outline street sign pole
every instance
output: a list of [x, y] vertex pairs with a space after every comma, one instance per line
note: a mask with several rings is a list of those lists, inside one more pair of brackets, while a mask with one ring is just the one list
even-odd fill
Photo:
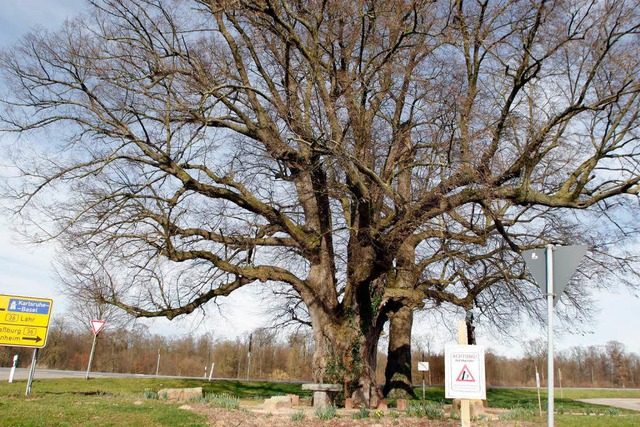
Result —
[[553, 263], [553, 254], [554, 246], [550, 244], [546, 249], [546, 274], [548, 313], [548, 426], [554, 426], [554, 350], [553, 346], [554, 340], [554, 285], [553, 274], [554, 270]]
[[85, 379], [87, 380], [89, 379], [90, 371], [97, 341], [97, 334], [94, 334], [93, 342], [92, 346], [89, 360], [86, 374]]
[[32, 384], [35, 371], [35, 367], [37, 362], [38, 352], [39, 348], [35, 348], [34, 351], [28, 379], [27, 384], [25, 395], [29, 396], [31, 392]]
[[[582, 245], [572, 246], [556, 246], [549, 244], [544, 252], [544, 259], [542, 249], [534, 249], [523, 251], [523, 257], [530, 272], [543, 293], [547, 297], [548, 311], [548, 371], [547, 375], [548, 385], [548, 425], [552, 427], [554, 423], [554, 328], [554, 308], [571, 277], [587, 250], [586, 246]], [[554, 253], [561, 262], [554, 266]]]

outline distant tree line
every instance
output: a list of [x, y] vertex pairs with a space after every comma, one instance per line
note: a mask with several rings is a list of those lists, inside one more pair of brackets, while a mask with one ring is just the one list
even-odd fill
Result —
[[[313, 336], [305, 331], [293, 331], [286, 333], [270, 328], [257, 329], [247, 336], [231, 339], [216, 338], [210, 334], [169, 337], [151, 333], [142, 324], [131, 327], [105, 330], [100, 333], [91, 371], [198, 377], [209, 377], [211, 366], [215, 364], [213, 377], [289, 381], [312, 381]], [[640, 356], [626, 351], [622, 342], [611, 341], [604, 345], [571, 348], [556, 354], [556, 385], [570, 387], [640, 387]], [[520, 358], [504, 357], [488, 349], [485, 357], [488, 386], [536, 386], [535, 373], [537, 368], [543, 386], [546, 386], [547, 349], [544, 339], [526, 342], [524, 355]], [[38, 369], [86, 370], [92, 341], [92, 333], [73, 326], [68, 322], [56, 318], [50, 328], [46, 347], [39, 351]], [[413, 377], [418, 384], [424, 378], [427, 385], [444, 385], [444, 354], [437, 352], [425, 352], [416, 344], [413, 356]], [[11, 366], [14, 355], [19, 355], [19, 367], [29, 367], [34, 350], [28, 348], [0, 347], [0, 366]], [[379, 363], [376, 377], [383, 379], [387, 355], [379, 352]], [[418, 372], [417, 361], [429, 361], [430, 372]]]

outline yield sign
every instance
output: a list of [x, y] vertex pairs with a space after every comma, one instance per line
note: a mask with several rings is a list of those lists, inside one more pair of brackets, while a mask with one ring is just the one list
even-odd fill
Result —
[[91, 327], [93, 331], [94, 335], [98, 335], [98, 334], [103, 328], [106, 323], [106, 321], [102, 320], [91, 320], [90, 323]]
[[475, 382], [475, 379], [472, 374], [467, 365], [465, 364], [457, 377], [456, 381], [461, 382]]
[[[587, 246], [581, 245], [573, 246], [557, 246], [552, 248], [553, 265], [554, 305], [556, 304], [560, 296], [564, 291], [567, 284], [587, 250]], [[545, 249], [523, 250], [522, 255], [529, 270], [543, 293], [547, 295], [547, 274], [546, 270], [547, 262]]]

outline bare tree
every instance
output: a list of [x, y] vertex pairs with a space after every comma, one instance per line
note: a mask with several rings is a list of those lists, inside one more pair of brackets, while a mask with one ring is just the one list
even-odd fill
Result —
[[15, 159], [24, 179], [14, 190], [16, 211], [40, 222], [39, 212], [53, 221], [52, 236], [71, 235], [69, 251], [79, 255], [89, 241], [106, 257], [114, 279], [93, 288], [94, 297], [138, 316], [179, 317], [251, 283], [284, 283], [296, 292], [308, 310], [315, 340], [314, 377], [319, 381], [337, 381], [368, 390], [375, 369], [378, 339], [389, 316], [402, 308], [421, 305], [425, 289], [393, 285], [389, 272], [415, 249], [424, 258], [439, 256], [430, 245], [419, 246], [423, 235], [441, 235], [447, 231], [442, 221], [480, 207], [495, 213], [505, 206], [540, 206], [551, 209], [610, 209], [609, 200], [623, 201], [638, 194], [637, 141], [639, 102], [638, 7], [627, 1], [563, 3], [533, 2], [400, 1], [304, 2], [262, 0], [167, 2], [159, 0], [94, 0], [92, 14], [72, 21], [56, 33], [29, 36], [1, 58], [7, 88], [1, 116], [6, 129], [23, 133], [49, 129], [55, 137], [30, 146], [46, 155], [17, 150]]

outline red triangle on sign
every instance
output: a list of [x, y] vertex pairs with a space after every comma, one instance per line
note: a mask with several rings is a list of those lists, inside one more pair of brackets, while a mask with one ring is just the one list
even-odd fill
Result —
[[106, 323], [106, 321], [102, 320], [91, 320], [90, 323], [91, 327], [93, 331], [94, 335], [97, 335], [102, 329]]
[[465, 364], [463, 368], [458, 376], [456, 380], [458, 382], [475, 382], [475, 379], [472, 374], [467, 365]]

